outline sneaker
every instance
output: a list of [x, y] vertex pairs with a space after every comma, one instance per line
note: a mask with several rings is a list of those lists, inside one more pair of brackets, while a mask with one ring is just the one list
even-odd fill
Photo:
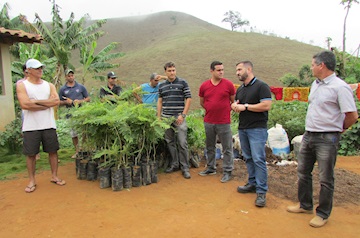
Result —
[[223, 176], [220, 181], [223, 183], [228, 182], [230, 179], [231, 181], [232, 176], [231, 178], [231, 172], [224, 172]]
[[238, 186], [237, 191], [240, 193], [255, 193], [256, 191], [256, 186], [254, 185], [252, 185], [248, 183], [246, 185], [242, 186]]
[[318, 228], [323, 226], [327, 223], [328, 219], [325, 219], [319, 216], [315, 216], [310, 222], [309, 225], [313, 227]]
[[258, 207], [264, 207], [266, 204], [266, 194], [264, 193], [257, 193], [257, 197], [255, 201], [255, 205]]
[[212, 171], [207, 169], [206, 170], [199, 172], [200, 177], [201, 176], [214, 175], [216, 174], [216, 171]]
[[288, 206], [286, 210], [291, 213], [301, 213], [312, 214], [313, 212], [313, 210], [306, 210], [300, 207], [300, 204], [292, 206]]

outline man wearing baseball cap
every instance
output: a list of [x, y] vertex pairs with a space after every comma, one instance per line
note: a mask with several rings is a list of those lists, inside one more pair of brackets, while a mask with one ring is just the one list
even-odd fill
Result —
[[29, 182], [25, 189], [25, 192], [30, 193], [35, 191], [37, 185], [35, 177], [36, 165], [36, 156], [39, 152], [40, 144], [42, 144], [43, 151], [49, 153], [49, 161], [51, 169], [51, 182], [60, 186], [65, 185], [65, 181], [61, 179], [57, 176], [58, 164], [58, 156], [57, 152], [59, 148], [58, 138], [56, 132], [56, 125], [53, 108], [59, 104], [59, 98], [54, 85], [42, 79], [44, 65], [39, 61], [35, 59], [29, 59], [26, 63], [27, 78], [16, 85], [16, 90], [18, 99], [23, 112], [23, 123], [22, 127], [23, 135], [23, 152], [26, 156], [26, 161], [29, 178]]
[[101, 87], [100, 92], [100, 98], [104, 98], [105, 96], [109, 96], [111, 97], [115, 95], [120, 95], [121, 91], [122, 91], [122, 87], [116, 84], [116, 81], [117, 77], [114, 72], [109, 72], [107, 75], [108, 81], [107, 85], [105, 87]]
[[[74, 72], [72, 69], [66, 69], [65, 72], [66, 83], [60, 88], [59, 93], [60, 102], [60, 106], [66, 106], [66, 108], [71, 108], [77, 105], [81, 106], [82, 103], [89, 102], [90, 98], [86, 89], [82, 84], [77, 83], [75, 79]], [[78, 145], [78, 136], [76, 132], [72, 129], [70, 132], [72, 138], [73, 144], [76, 150], [76, 152], [72, 157], [72, 158], [76, 158], [76, 156], [79, 150]], [[71, 114], [69, 114], [65, 117], [69, 118]]]

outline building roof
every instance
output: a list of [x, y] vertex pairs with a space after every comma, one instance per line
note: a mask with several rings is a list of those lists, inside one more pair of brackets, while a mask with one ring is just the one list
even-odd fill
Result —
[[11, 44], [12, 44], [16, 42], [33, 43], [41, 43], [41, 42], [43, 39], [41, 35], [37, 34], [28, 33], [22, 30], [11, 30], [0, 27], [0, 43]]

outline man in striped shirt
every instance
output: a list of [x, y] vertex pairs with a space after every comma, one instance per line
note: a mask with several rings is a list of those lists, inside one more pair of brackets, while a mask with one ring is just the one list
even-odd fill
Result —
[[190, 107], [191, 99], [191, 93], [187, 82], [183, 79], [176, 76], [176, 70], [174, 62], [167, 62], [164, 67], [165, 73], [168, 79], [163, 83], [159, 85], [159, 97], [157, 105], [157, 117], [174, 118], [170, 128], [165, 131], [165, 138], [172, 158], [169, 169], [168, 167], [165, 172], [170, 173], [178, 170], [181, 168], [184, 178], [188, 179], [192, 178], [189, 172], [188, 143], [187, 145], [187, 131], [186, 116]]

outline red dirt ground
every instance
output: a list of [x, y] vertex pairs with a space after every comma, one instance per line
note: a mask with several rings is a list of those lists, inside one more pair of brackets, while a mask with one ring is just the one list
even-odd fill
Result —
[[[263, 208], [254, 207], [255, 194], [240, 194], [236, 192], [236, 187], [244, 184], [244, 178], [235, 177], [231, 182], [223, 184], [219, 181], [221, 176], [220, 172], [216, 176], [202, 177], [196, 174], [204, 168], [195, 168], [190, 170], [192, 177], [189, 181], [184, 179], [179, 172], [171, 174], [159, 174], [159, 183], [116, 192], [109, 189], [99, 189], [99, 182], [92, 182], [76, 179], [74, 163], [69, 163], [59, 168], [59, 176], [66, 180], [67, 184], [61, 187], [49, 182], [50, 174], [48, 170], [37, 174], [37, 190], [30, 194], [23, 192], [28, 180], [25, 175], [13, 181], [0, 181], [0, 237], [153, 237], [304, 237], [308, 238], [317, 237], [360, 237], [360, 207], [352, 203], [335, 205], [331, 216], [327, 225], [321, 228], [312, 228], [307, 224], [313, 216], [308, 214], [291, 214], [286, 212], [286, 206], [295, 202], [281, 198], [270, 191], [267, 196], [267, 206]], [[337, 167], [342, 168], [360, 174], [360, 157], [338, 157]]]

